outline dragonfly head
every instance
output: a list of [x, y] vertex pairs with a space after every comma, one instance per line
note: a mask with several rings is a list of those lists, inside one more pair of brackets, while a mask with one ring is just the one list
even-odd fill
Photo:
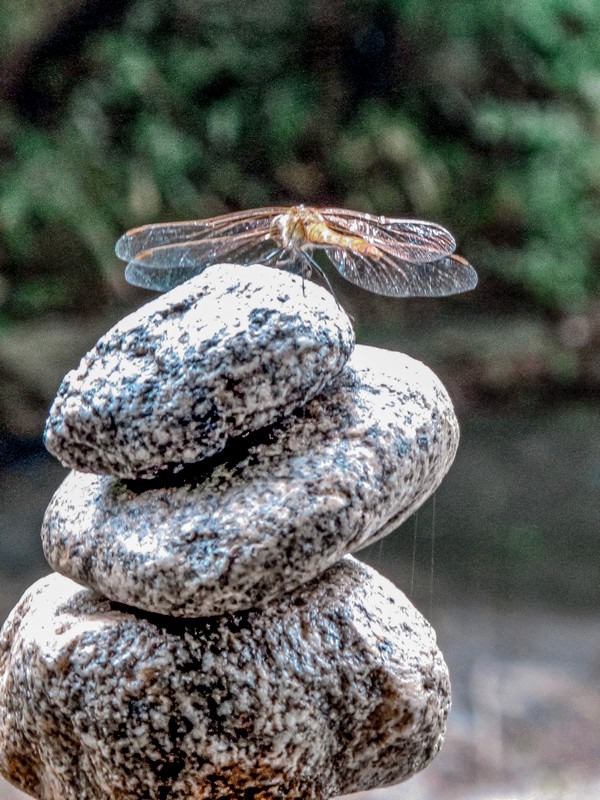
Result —
[[303, 240], [303, 227], [301, 219], [299, 219], [295, 208], [291, 208], [290, 210], [276, 216], [271, 223], [270, 233], [273, 239], [287, 249], [294, 249], [300, 245]]

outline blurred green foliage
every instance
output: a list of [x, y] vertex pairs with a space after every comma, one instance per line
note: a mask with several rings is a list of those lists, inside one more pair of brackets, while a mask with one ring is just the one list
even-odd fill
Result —
[[[0, 264], [9, 284], [9, 306], [19, 314], [89, 302], [117, 283], [122, 271], [112, 254], [115, 237], [131, 225], [170, 218], [198, 218], [237, 208], [298, 201], [336, 204], [380, 213], [434, 218], [457, 232], [465, 254], [500, 286], [508, 282], [546, 307], [572, 312], [583, 308], [598, 288], [600, 235], [600, 15], [595, 0], [453, 0], [316, 0], [306, 5], [287, 0], [255, 0], [251, 3], [186, 0], [133, 0], [112, 20], [103, 17], [47, 56], [39, 59], [40, 5], [2, 2], [0, 20], [11, 38], [5, 57], [4, 103], [0, 107]], [[54, 2], [46, 36], [55, 36], [60, 3]], [[27, 16], [36, 35], [24, 45]], [[65, 19], [78, 4], [64, 1]]]

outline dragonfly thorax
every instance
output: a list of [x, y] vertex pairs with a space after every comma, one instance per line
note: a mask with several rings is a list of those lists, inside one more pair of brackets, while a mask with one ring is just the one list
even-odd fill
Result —
[[278, 242], [287, 250], [296, 251], [314, 244], [314, 235], [315, 225], [319, 229], [327, 229], [327, 224], [324, 218], [316, 209], [302, 205], [290, 207], [286, 213], [278, 215], [273, 221], [271, 227], [271, 233], [274, 239]]

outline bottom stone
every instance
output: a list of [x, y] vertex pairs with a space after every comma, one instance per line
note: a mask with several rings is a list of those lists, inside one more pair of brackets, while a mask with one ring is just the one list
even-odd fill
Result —
[[32, 585], [15, 608], [0, 633], [0, 774], [39, 800], [207, 800], [298, 798], [325, 798], [403, 781], [427, 765], [440, 748], [450, 702], [448, 673], [431, 627], [398, 589], [371, 569], [347, 556], [317, 579], [261, 609], [191, 620], [154, 616], [112, 603], [56, 573]]

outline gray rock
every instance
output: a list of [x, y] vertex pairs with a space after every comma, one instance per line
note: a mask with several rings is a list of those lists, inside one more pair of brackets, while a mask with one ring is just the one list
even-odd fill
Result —
[[319, 579], [270, 604], [268, 608], [188, 621], [134, 614], [54, 573], [31, 587], [13, 611], [0, 636], [0, 772], [15, 785], [42, 800], [172, 800], [242, 798], [315, 800], [402, 781], [429, 764], [441, 745], [450, 701], [447, 669], [428, 623], [392, 584], [350, 557], [336, 564]]
[[274, 426], [257, 434], [252, 444], [226, 450], [218, 461], [205, 462], [176, 476], [178, 483], [139, 482], [130, 484], [112, 478], [71, 472], [48, 506], [42, 532], [45, 555], [54, 569], [114, 600], [157, 613], [188, 617], [210, 615], [263, 604], [311, 579], [347, 553], [354, 551], [397, 528], [436, 488], [453, 461], [458, 441], [458, 427], [450, 400], [441, 383], [428, 368], [403, 354], [359, 346], [335, 386]]
[[330, 293], [315, 284], [280, 270], [259, 266], [218, 265], [140, 308], [114, 326], [64, 379], [50, 412], [45, 431], [46, 447], [66, 466], [83, 471], [129, 478], [151, 477], [159, 471], [203, 459], [223, 449], [229, 440], [270, 424], [317, 394], [341, 370], [354, 346], [352, 324]]

